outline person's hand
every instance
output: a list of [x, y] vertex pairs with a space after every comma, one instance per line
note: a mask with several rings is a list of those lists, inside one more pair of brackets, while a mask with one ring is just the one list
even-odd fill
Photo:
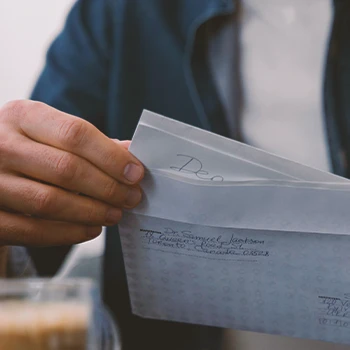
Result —
[[141, 201], [141, 191], [138, 185], [144, 174], [143, 166], [127, 149], [127, 143], [111, 140], [89, 123], [79, 118], [66, 114], [39, 102], [27, 101], [17, 101], [6, 104], [0, 111], [0, 245], [57, 245], [72, 244], [95, 238], [101, 231], [103, 225], [115, 225], [121, 218], [123, 208], [132, 208]]

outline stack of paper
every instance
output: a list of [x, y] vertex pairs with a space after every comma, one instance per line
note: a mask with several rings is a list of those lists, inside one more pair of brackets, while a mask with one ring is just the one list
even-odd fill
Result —
[[254, 331], [350, 344], [350, 227], [350, 182], [343, 178], [293, 162], [246, 145], [152, 113], [144, 110], [129, 150], [148, 168], [142, 184], [144, 199], [138, 207], [126, 213], [120, 225], [124, 257], [133, 312], [144, 317]]

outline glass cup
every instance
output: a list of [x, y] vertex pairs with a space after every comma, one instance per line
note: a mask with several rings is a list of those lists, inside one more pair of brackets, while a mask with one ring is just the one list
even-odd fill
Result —
[[28, 279], [14, 280], [0, 279], [0, 349], [13, 350], [51, 350], [55, 349], [64, 350], [120, 350], [116, 327], [111, 317], [102, 304], [98, 289], [92, 281], [87, 279]]

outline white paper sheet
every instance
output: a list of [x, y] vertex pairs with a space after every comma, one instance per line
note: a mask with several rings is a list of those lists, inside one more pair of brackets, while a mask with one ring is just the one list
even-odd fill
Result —
[[123, 250], [133, 313], [145, 317], [255, 331], [350, 344], [350, 181], [279, 157], [248, 146], [163, 117], [144, 110], [129, 150], [145, 164], [147, 172], [142, 184], [144, 195], [141, 205], [125, 214], [120, 226]]

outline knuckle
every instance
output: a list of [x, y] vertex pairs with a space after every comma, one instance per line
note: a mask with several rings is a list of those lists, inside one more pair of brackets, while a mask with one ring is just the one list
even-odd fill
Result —
[[121, 211], [120, 218], [118, 221], [118, 223], [122, 220], [123, 216], [123, 211]]
[[22, 100], [15, 100], [13, 101], [7, 102], [1, 109], [1, 114], [0, 112], [1, 117], [7, 119], [11, 119], [16, 116], [20, 115], [24, 113], [28, 107], [30, 103], [30, 101]]
[[42, 245], [46, 242], [46, 238], [47, 232], [46, 232], [37, 228], [40, 226], [35, 223], [37, 222], [34, 222], [29, 224], [18, 233], [19, 237], [18, 236], [19, 242], [29, 242], [35, 244], [33, 245], [38, 245], [42, 244]]
[[64, 182], [71, 182], [76, 176], [78, 169], [75, 156], [72, 155], [68, 153], [66, 153], [60, 157], [56, 163], [55, 168], [55, 172], [59, 179]]
[[89, 223], [92, 223], [96, 221], [96, 208], [94, 204], [92, 203], [86, 208], [85, 215], [85, 221]]
[[53, 211], [53, 205], [55, 201], [55, 196], [53, 195], [53, 191], [40, 189], [35, 194], [33, 200], [33, 206], [34, 214], [41, 215], [51, 214]]
[[103, 189], [103, 198], [104, 200], [109, 202], [111, 201], [115, 201], [118, 197], [119, 194], [120, 196], [119, 186], [117, 182], [112, 179], [110, 179], [105, 185]]
[[58, 139], [71, 149], [75, 149], [83, 145], [88, 130], [85, 122], [77, 118], [70, 118], [70, 119], [63, 121], [58, 130]]
[[116, 155], [114, 153], [110, 152], [105, 152], [105, 153], [101, 155], [101, 161], [104, 166], [108, 168], [112, 166], [112, 167], [116, 167], [114, 166], [119, 163], [117, 163]]
[[42, 102], [27, 100], [14, 100], [5, 104], [0, 110], [0, 121], [6, 124], [13, 125], [14, 123], [20, 125], [22, 119], [33, 114], [42, 114], [47, 113], [48, 106]]

